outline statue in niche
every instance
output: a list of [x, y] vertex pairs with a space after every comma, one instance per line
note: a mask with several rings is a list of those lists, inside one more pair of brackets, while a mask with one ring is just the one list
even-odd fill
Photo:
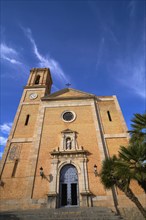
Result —
[[70, 150], [72, 147], [72, 141], [70, 137], [69, 136], [66, 140], [66, 150]]

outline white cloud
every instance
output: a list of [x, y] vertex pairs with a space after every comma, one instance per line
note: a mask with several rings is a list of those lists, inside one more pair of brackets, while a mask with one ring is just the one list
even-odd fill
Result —
[[111, 25], [104, 24], [103, 27], [104, 30], [107, 36], [108, 33], [108, 36], [112, 39], [115, 44], [119, 45], [119, 41], [116, 35], [110, 26]]
[[12, 126], [12, 123], [5, 123], [1, 125], [0, 124], [0, 129], [2, 133], [9, 134], [10, 131]]
[[6, 144], [7, 140], [7, 138], [0, 136], [0, 145], [3, 146]]
[[139, 64], [140, 65], [135, 66], [133, 69], [133, 74], [130, 81], [131, 81], [130, 85], [133, 90], [135, 90], [136, 93], [140, 96], [144, 98], [146, 97], [146, 79], [145, 72], [146, 71], [145, 68], [144, 64], [143, 66]]
[[103, 54], [104, 44], [105, 40], [104, 37], [103, 37], [100, 42], [98, 51], [97, 52], [97, 60], [96, 65], [96, 69], [97, 71], [99, 66], [100, 66], [102, 59]]
[[139, 96], [139, 97], [144, 98], [146, 97], [146, 80], [145, 71], [146, 71], [144, 63], [144, 58], [140, 57], [136, 61], [130, 62], [130, 60], [128, 59], [123, 61], [121, 60], [117, 60], [117, 67], [119, 74], [117, 74], [117, 80], [132, 91]]
[[53, 76], [57, 79], [62, 80], [60, 81], [64, 83], [64, 85], [67, 81], [68, 83], [68, 79], [61, 67], [59, 63], [54, 59], [47, 56], [43, 56], [38, 50], [38, 48], [36, 44], [34, 39], [33, 39], [31, 30], [28, 28], [21, 27], [27, 37], [30, 41], [33, 47], [33, 51], [35, 55], [39, 62], [38, 66], [39, 65], [41, 67], [49, 67]]
[[18, 64], [18, 65], [22, 63], [18, 60], [18, 55], [17, 51], [13, 48], [8, 46], [4, 43], [1, 43], [0, 47], [1, 53], [1, 57], [2, 59], [7, 61], [11, 63], [12, 64]]
[[59, 90], [59, 88], [57, 86], [53, 85], [52, 86], [52, 92], [55, 92]]
[[136, 0], [131, 0], [128, 5], [129, 13], [130, 13], [130, 17], [133, 17], [135, 15], [136, 9]]
[[6, 44], [2, 43], [1, 44], [1, 53], [4, 55], [16, 54], [15, 55], [17, 54], [16, 50], [15, 50], [12, 48], [7, 46]]
[[13, 64], [21, 64], [21, 62], [20, 62], [15, 59], [10, 58], [5, 56], [2, 56], [2, 58], [8, 61]]

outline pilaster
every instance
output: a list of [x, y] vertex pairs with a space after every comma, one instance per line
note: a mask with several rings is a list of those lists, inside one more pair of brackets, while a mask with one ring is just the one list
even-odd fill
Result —
[[31, 150], [30, 148], [29, 159], [29, 163], [28, 167], [29, 171], [29, 175], [30, 177], [28, 181], [28, 186], [26, 192], [26, 196], [33, 198], [33, 192], [35, 183], [35, 179], [37, 170], [37, 166], [39, 154], [41, 138], [43, 124], [45, 108], [43, 108], [40, 104], [39, 111], [35, 128], [33, 140]]

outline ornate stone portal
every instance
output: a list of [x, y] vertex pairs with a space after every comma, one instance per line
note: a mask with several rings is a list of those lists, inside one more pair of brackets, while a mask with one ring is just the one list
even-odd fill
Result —
[[[62, 134], [61, 143], [59, 147], [51, 153], [52, 157], [51, 170], [51, 172], [53, 175], [52, 181], [50, 181], [50, 191], [48, 195], [48, 205], [50, 208], [54, 208], [64, 206], [71, 206], [75, 205], [86, 206], [91, 206], [91, 194], [89, 190], [88, 178], [87, 171], [87, 156], [89, 152], [78, 146], [76, 138], [77, 138], [77, 132], [68, 129], [63, 131], [62, 130]], [[70, 172], [75, 173], [76, 171], [77, 178], [75, 182], [70, 176], [75, 174], [71, 174]], [[64, 176], [67, 176], [67, 180], [61, 178], [62, 172]], [[73, 197], [73, 194], [76, 194], [76, 198]], [[67, 197], [63, 200], [62, 196]], [[65, 174], [65, 170], [64, 172], [62, 171], [66, 169], [67, 169]], [[64, 185], [61, 183], [64, 182]], [[77, 200], [76, 202], [74, 201]]]

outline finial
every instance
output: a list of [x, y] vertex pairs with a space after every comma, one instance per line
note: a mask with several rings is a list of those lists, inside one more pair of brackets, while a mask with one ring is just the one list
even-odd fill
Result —
[[68, 87], [72, 84], [68, 83], [64, 85], [68, 86], [66, 87]]

